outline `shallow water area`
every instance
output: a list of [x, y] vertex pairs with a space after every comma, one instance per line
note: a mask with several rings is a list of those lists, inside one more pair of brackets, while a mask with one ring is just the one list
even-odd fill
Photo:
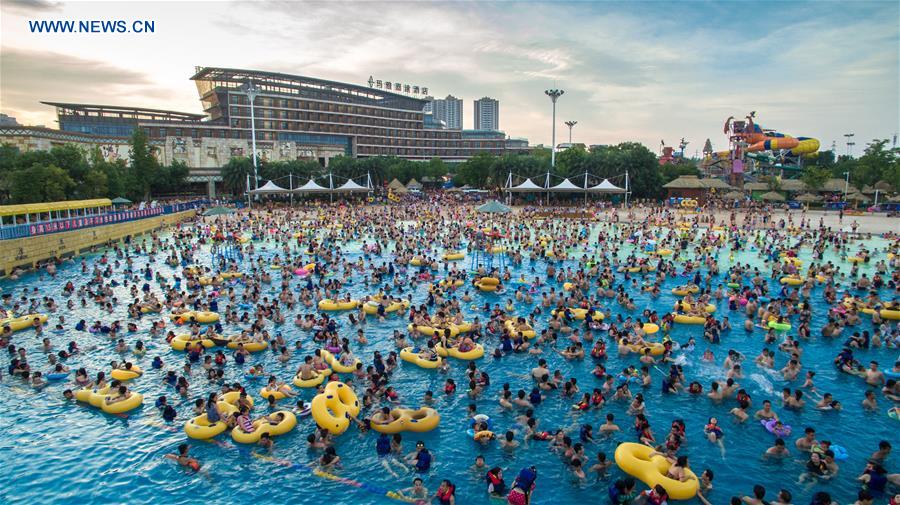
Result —
[[[38, 392], [4, 372], [0, 389], [0, 456], [0, 503], [174, 503], [230, 501], [266, 503], [399, 503], [384, 492], [409, 487], [415, 474], [393, 477], [385, 472], [375, 454], [375, 433], [362, 434], [354, 427], [336, 439], [335, 447], [343, 462], [337, 480], [314, 474], [310, 464], [318, 455], [307, 450], [305, 438], [316, 426], [311, 417], [300, 418], [296, 430], [276, 438], [274, 452], [234, 443], [226, 433], [209, 442], [188, 439], [182, 430], [195, 400], [218, 387], [208, 383], [199, 365], [194, 365], [189, 397], [182, 399], [161, 380], [168, 369], [181, 373], [185, 353], [172, 350], [162, 337], [151, 337], [147, 328], [162, 315], [149, 314], [137, 320], [138, 332], [118, 334], [131, 346], [140, 338], [149, 350], [142, 358], [119, 354], [106, 336], [73, 329], [79, 319], [130, 322], [124, 301], [130, 300], [129, 287], [113, 288], [120, 303], [110, 314], [91, 302], [68, 311], [62, 287], [70, 280], [77, 288], [91, 279], [78, 261], [62, 264], [55, 278], [34, 273], [0, 283], [4, 294], [53, 297], [62, 308], [51, 316], [44, 332], [57, 352], [74, 339], [85, 352], [64, 362], [73, 370], [86, 367], [90, 375], [109, 370], [109, 361], [131, 360], [146, 372], [131, 385], [145, 396], [143, 408], [119, 417], [61, 398], [71, 381], [57, 382]], [[729, 348], [745, 354], [745, 378], [738, 381], [753, 399], [751, 414], [767, 399], [794, 433], [786, 440], [793, 456], [779, 462], [764, 462], [760, 456], [775, 438], [752, 419], [740, 425], [728, 413], [735, 400], [716, 405], [705, 397], [660, 394], [661, 371], [652, 369], [653, 385], [643, 390], [649, 419], [660, 442], [674, 418], [687, 423], [687, 442], [683, 449], [697, 475], [706, 467], [716, 471], [711, 503], [727, 503], [729, 496], [750, 494], [754, 483], [764, 483], [772, 499], [780, 488], [791, 490], [797, 504], [805, 504], [816, 491], [826, 490], [840, 503], [852, 503], [860, 486], [855, 480], [880, 440], [889, 440], [900, 451], [900, 423], [884, 415], [890, 402], [878, 392], [879, 410], [867, 413], [860, 405], [866, 386], [860, 379], [838, 372], [831, 364], [844, 339], [827, 340], [818, 336], [829, 310], [818, 284], [812, 292], [812, 338], [804, 343], [803, 370], [815, 369], [817, 390], [831, 393], [845, 406], [842, 412], [818, 411], [809, 403], [801, 412], [784, 409], [779, 402], [782, 387], [799, 388], [803, 378], [787, 383], [780, 375], [754, 366], [753, 359], [764, 346], [761, 329], [744, 333], [742, 311], [729, 312], [726, 301], [718, 302], [717, 318], [727, 315], [736, 328], [723, 335], [721, 345], [706, 345], [701, 326], [674, 324], [670, 336], [680, 343], [694, 335], [698, 342], [695, 351], [683, 354], [685, 377], [705, 385], [724, 376], [722, 363]], [[432, 494], [444, 477], [455, 482], [457, 504], [499, 503], [485, 494], [484, 471], [469, 470], [477, 454], [484, 455], [488, 467], [501, 466], [508, 485], [523, 466], [537, 465], [539, 477], [532, 504], [606, 503], [607, 486], [623, 474], [614, 465], [607, 478], [578, 481], [545, 442], [531, 441], [510, 453], [494, 442], [482, 447], [467, 436], [465, 362], [453, 360], [449, 376], [401, 361], [391, 379], [404, 407], [417, 408], [424, 390], [433, 390], [442, 419], [439, 428], [429, 433], [403, 433], [403, 450], [412, 452], [416, 440], [423, 440], [436, 459], [424, 482]], [[541, 429], [572, 428], [575, 442], [580, 424], [589, 423], [596, 429], [611, 412], [623, 432], [585, 445], [589, 468], [600, 450], [611, 460], [618, 443], [636, 441], [626, 402], [609, 401], [601, 410], [573, 412], [574, 401], [552, 393], [536, 410]], [[533, 387], [527, 375], [539, 358], [525, 354], [491, 359], [497, 338], [488, 337], [478, 368], [490, 373], [491, 385], [476, 403], [479, 412], [491, 416], [495, 432], [520, 431], [511, 412], [504, 412], [496, 402], [503, 383], [508, 382], [514, 391]], [[304, 346], [284, 365], [270, 349], [252, 356], [242, 368], [230, 359], [225, 369], [226, 382], [242, 382], [258, 403], [254, 413], [266, 411], [258, 392], [263, 383], [247, 383], [242, 376], [250, 365], [262, 362], [267, 372], [289, 382], [303, 357], [317, 348], [310, 335], [293, 325], [295, 314], [315, 312], [300, 306], [284, 313], [287, 322], [267, 329], [282, 332], [290, 346], [299, 338]], [[796, 483], [806, 459], [792, 445], [806, 426], [815, 426], [819, 438], [844, 446], [850, 454], [835, 479], [811, 485]], [[370, 344], [352, 347], [367, 366], [376, 350], [384, 355], [393, 350], [392, 331], [406, 332], [407, 318], [392, 316], [382, 322], [370, 317], [364, 329]], [[667, 279], [658, 298], [626, 283], [638, 309], [630, 312], [608, 298], [603, 307], [618, 315], [637, 317], [647, 306], [663, 315], [679, 299], [669, 289], [689, 279]], [[576, 377], [582, 393], [602, 385], [592, 374], [594, 360], [569, 361], [547, 348], [542, 356], [565, 377]], [[34, 370], [48, 371], [40, 340], [31, 329], [15, 333], [11, 343], [25, 347]], [[465, 306], [466, 321], [487, 316], [474, 305], [503, 304], [513, 295], [484, 294], [465, 286], [475, 298]], [[204, 464], [200, 472], [185, 471], [163, 457], [188, 441], [191, 454]], [[715, 415], [725, 431], [725, 457], [703, 437], [703, 426]], [[854, 352], [862, 363], [875, 359], [886, 369], [899, 356], [896, 349], [879, 348]], [[512, 278], [545, 276], [546, 260], [526, 260], [520, 265], [510, 265]], [[608, 343], [607, 371], [613, 374], [630, 364], [639, 365], [636, 355], [617, 356], [615, 344]], [[152, 401], [165, 394], [180, 413], [174, 423], [163, 422]], [[734, 262], [748, 263], [767, 273], [757, 251], [748, 248], [735, 255]], [[167, 266], [161, 253], [149, 266], [170, 281], [182, 268]], [[377, 292], [378, 286], [364, 284], [361, 275], [347, 289], [355, 298]], [[420, 282], [413, 291], [401, 290], [416, 305], [426, 302], [429, 284]], [[361, 240], [340, 244], [348, 261], [363, 257]], [[349, 326], [346, 313], [333, 313], [340, 322], [339, 335], [353, 339], [356, 329]], [[268, 260], [281, 251], [272, 242], [259, 241], [257, 253]], [[451, 376], [460, 388], [450, 397], [443, 394], [443, 382]], [[516, 315], [527, 316], [537, 305], [514, 302]], [[823, 257], [849, 271], [849, 264], [830, 251]], [[212, 261], [207, 245], [194, 262], [209, 266]], [[580, 269], [578, 249], [561, 266]], [[717, 256], [723, 273], [732, 262], [725, 249]], [[277, 297], [278, 274], [273, 271], [274, 280], [263, 296]], [[148, 255], [134, 256], [135, 271], [148, 266]], [[714, 364], [699, 359], [708, 346], [716, 354]], [[167, 365], [156, 371], [149, 366], [154, 356], [161, 356]], [[875, 238], [865, 246], [884, 250], [889, 242]], [[225, 336], [240, 332], [242, 325], [223, 324]], [[885, 465], [897, 473], [900, 461], [895, 453]], [[873, 328], [865, 315], [853, 331]], [[785, 365], [785, 354], [776, 351], [776, 370]], [[62, 314], [66, 319], [63, 332], [52, 331]], [[808, 266], [812, 252], [803, 249], [798, 255]], [[393, 257], [389, 246], [376, 262], [388, 261]], [[99, 254], [84, 257], [90, 272]], [[299, 390], [304, 400], [311, 400], [315, 390]], [[618, 256], [623, 259], [634, 247], [627, 244]], [[471, 269], [469, 256], [456, 266]], [[875, 268], [864, 264], [860, 270], [871, 275]], [[894, 294], [882, 288], [880, 295], [889, 300]], [[782, 287], [769, 279], [772, 294]], [[232, 281], [239, 297], [244, 284]], [[121, 281], [124, 263], [114, 273]], [[158, 282], [146, 281], [159, 293]], [[546, 327], [546, 310], [539, 320]], [[305, 281], [294, 278], [292, 288]], [[563, 289], [553, 280], [547, 286]]]

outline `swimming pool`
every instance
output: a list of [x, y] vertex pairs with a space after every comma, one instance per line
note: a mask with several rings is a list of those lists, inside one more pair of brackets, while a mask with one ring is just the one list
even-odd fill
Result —
[[[186, 439], [181, 428], [195, 399], [213, 390], [195, 366], [189, 398], [182, 400], [161, 381], [166, 368], [180, 372], [184, 356], [147, 332], [151, 318], [143, 317], [138, 332], [119, 334], [131, 345], [139, 338], [149, 347], [145, 358], [130, 359], [146, 371], [133, 387], [145, 395], [144, 407], [125, 418], [107, 415], [95, 409], [64, 401], [60, 392], [71, 384], [57, 383], [37, 392], [4, 374], [0, 395], [0, 452], [7, 463], [0, 470], [0, 501], [7, 503], [110, 503], [159, 501], [166, 503], [236, 500], [260, 502], [396, 503], [383, 492], [410, 486], [413, 474], [394, 479], [381, 468], [375, 454], [375, 434], [361, 435], [354, 427], [337, 439], [336, 448], [343, 461], [342, 482], [314, 474], [308, 464], [318, 455], [307, 451], [305, 437], [315, 426], [311, 417], [301, 418], [296, 431], [278, 438], [271, 457], [255, 447], [238, 446], [225, 434], [217, 444]], [[694, 334], [699, 344], [684, 366], [686, 377], [707, 386], [711, 380], [725, 376], [721, 366], [727, 348], [737, 349], [749, 358], [741, 385], [753, 396], [753, 412], [769, 397], [784, 421], [794, 427], [789, 447], [806, 426], [815, 426], [819, 437], [847, 447], [850, 456], [834, 481], [807, 487], [795, 483], [804, 466], [799, 455], [780, 462], [762, 462], [759, 457], [775, 438], [751, 419], [741, 426], [727, 414], [734, 402], [719, 405], [685, 394], [661, 396], [658, 373], [653, 371], [654, 385], [644, 391], [649, 419], [659, 440], [675, 417], [686, 421], [688, 442], [683, 450], [697, 473], [708, 467], [717, 473], [710, 501], [723, 504], [731, 494], [749, 494], [754, 483], [764, 483], [772, 497], [781, 486], [793, 492], [796, 503], [807, 503], [814, 491], [827, 490], [842, 504], [854, 500], [858, 486], [854, 480], [881, 438], [897, 442], [898, 423], [886, 417], [887, 401], [879, 395], [879, 411], [866, 413], [860, 406], [864, 384], [858, 379], [836, 371], [830, 362], [841, 344], [816, 338], [827, 316], [820, 285], [813, 292], [813, 335], [802, 358], [806, 369], [815, 369], [818, 389], [830, 392], [844, 404], [844, 412], [820, 412], [809, 406], [799, 413], [781, 408], [776, 400], [782, 387], [798, 388], [802, 380], [790, 384], [755, 367], [752, 360], [763, 346], [760, 329], [748, 337], [740, 327], [741, 311], [729, 316], [736, 328], [714, 347], [715, 364], [698, 360], [705, 347], [700, 326], [675, 325], [670, 336], [681, 343]], [[536, 464], [539, 474], [534, 503], [606, 502], [606, 486], [623, 473], [614, 467], [608, 480], [578, 482], [544, 442], [533, 441], [511, 453], [493, 443], [484, 448], [466, 436], [465, 362], [454, 361], [450, 375], [460, 387], [450, 398], [441, 393], [447, 376], [401, 362], [391, 381], [406, 407], [416, 408], [425, 389], [434, 390], [442, 420], [439, 429], [429, 433], [404, 433], [404, 451], [413, 451], [415, 440], [423, 440], [436, 457], [425, 484], [433, 493], [441, 479], [450, 478], [457, 487], [457, 503], [489, 503], [482, 472], [468, 470], [476, 455], [484, 454], [488, 466], [504, 466], [508, 485], [521, 467]], [[71, 368], [86, 367], [91, 374], [109, 369], [108, 361], [124, 359], [103, 336], [72, 329], [78, 319], [129, 322], [124, 302], [108, 314], [90, 302], [86, 307], [52, 314], [45, 334], [59, 351], [73, 338], [84, 348], [95, 345], [99, 348], [65, 363]], [[610, 401], [602, 410], [575, 414], [569, 406], [575, 401], [551, 395], [536, 410], [542, 429], [571, 428], [587, 422], [596, 427], [612, 412], [624, 432], [586, 446], [590, 465], [601, 450], [611, 459], [618, 442], [635, 441], [626, 403]], [[503, 412], [496, 401], [502, 384], [509, 381], [513, 390], [532, 388], [526, 376], [537, 359], [531, 355], [515, 355], [496, 360], [487, 356], [476, 364], [491, 375], [491, 385], [477, 402], [479, 412], [492, 416], [495, 431], [517, 428], [513, 413]], [[56, 278], [29, 274], [16, 281], [2, 281], [3, 292], [18, 295], [28, 288], [30, 297], [52, 296], [64, 307], [63, 286], [69, 279], [78, 287], [90, 279], [75, 262], [62, 265]], [[367, 365], [376, 349], [384, 355], [395, 348], [390, 336], [395, 328], [405, 332], [406, 318], [389, 318], [383, 323], [371, 319], [366, 328], [369, 345], [353, 347]], [[543, 353], [551, 369], [577, 379], [583, 393], [601, 385], [592, 374], [593, 359], [571, 362], [552, 352]], [[664, 314], [678, 298], [668, 291], [683, 280], [670, 278], [663, 286], [663, 294], [655, 299], [638, 289], [628, 290], [638, 305], [633, 317], [648, 306]], [[295, 352], [289, 364], [280, 364], [272, 351], [253, 355], [244, 368], [256, 362], [288, 382], [305, 353]], [[184, 472], [162, 456], [188, 440], [192, 454], [205, 464], [202, 473]], [[13, 336], [13, 344], [25, 347], [35, 370], [48, 370], [37, 337], [29, 329]], [[711, 414], [718, 417], [725, 430], [725, 458], [704, 439], [702, 429]], [[151, 402], [164, 393], [180, 412], [175, 423], [164, 424]], [[316, 348], [309, 335], [292, 324], [294, 312], [279, 328], [290, 343], [300, 337], [307, 353]], [[512, 266], [513, 277], [544, 275], [546, 260], [527, 260], [520, 266]], [[862, 362], [874, 359], [887, 366], [896, 359], [897, 350], [877, 349], [856, 352]], [[634, 355], [620, 358], [611, 343], [606, 367], [612, 373], [638, 361]], [[355, 297], [377, 292], [377, 286], [365, 286], [358, 280], [348, 289]], [[161, 254], [151, 266], [169, 279], [178, 271], [165, 264]], [[503, 303], [508, 296], [476, 293], [474, 303]], [[739, 252], [734, 261], [763, 265], [755, 251]], [[423, 303], [429, 286], [421, 282], [410, 297], [414, 304]], [[242, 372], [229, 360], [225, 380], [242, 381]], [[343, 244], [349, 259], [361, 257], [360, 242]], [[60, 334], [50, 331], [60, 314], [66, 315], [66, 331]], [[150, 360], [159, 354], [167, 364], [163, 371], [151, 369]], [[272, 243], [258, 242], [266, 259], [277, 253]], [[353, 337], [344, 313], [338, 313], [343, 336]], [[526, 316], [535, 306], [516, 303], [516, 314]], [[208, 246], [202, 248], [197, 263], [210, 265]], [[120, 301], [129, 300], [128, 287], [113, 288]], [[723, 273], [730, 264], [727, 251], [718, 255]], [[627, 313], [611, 299], [606, 303], [614, 314]], [[147, 266], [147, 255], [135, 257], [135, 268]], [[468, 306], [466, 319], [486, 316]], [[886, 243], [876, 238], [867, 247], [883, 248]], [[786, 358], [779, 352], [775, 368], [782, 367]], [[309, 401], [315, 392], [302, 389], [302, 397]], [[828, 252], [825, 259], [849, 265]], [[259, 400], [257, 384], [247, 388]], [[722, 301], [716, 317], [728, 312]], [[225, 335], [241, 326], [225, 325]], [[632, 248], [626, 244], [619, 256], [623, 258]], [[800, 259], [809, 260], [811, 252], [803, 250]], [[561, 263], [576, 268], [576, 259]], [[378, 261], [392, 257], [387, 249]], [[100, 256], [88, 256], [89, 267]], [[278, 293], [274, 283], [266, 295]], [[459, 265], [470, 267], [469, 257]], [[235, 283], [239, 296], [243, 285]]]

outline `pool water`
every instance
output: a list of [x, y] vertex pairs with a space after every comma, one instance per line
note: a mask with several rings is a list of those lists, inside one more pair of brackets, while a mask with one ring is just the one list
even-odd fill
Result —
[[[85, 366], [92, 377], [112, 360], [130, 359], [146, 371], [133, 385], [145, 397], [144, 407], [125, 416], [112, 416], [62, 398], [62, 391], [71, 383], [54, 383], [39, 392], [4, 374], [0, 390], [0, 456], [0, 502], [5, 503], [178, 503], [234, 500], [267, 503], [397, 503], [384, 492], [411, 486], [412, 473], [395, 479], [381, 468], [375, 453], [375, 432], [363, 435], [353, 427], [335, 441], [343, 463], [339, 481], [314, 474], [309, 463], [318, 455], [307, 450], [305, 438], [315, 427], [311, 417], [300, 418], [295, 431], [275, 439], [274, 453], [233, 443], [226, 433], [213, 443], [187, 439], [182, 430], [194, 400], [219, 387], [208, 385], [199, 365], [194, 367], [189, 398], [180, 400], [174, 390], [161, 383], [166, 368], [181, 372], [184, 354], [171, 349], [161, 337], [152, 338], [147, 330], [153, 318], [141, 318], [137, 334], [120, 333], [130, 346], [140, 338], [149, 348], [145, 357], [120, 356], [105, 337], [72, 329], [78, 319], [129, 322], [125, 303], [108, 314], [92, 303], [66, 311], [62, 287], [70, 280], [78, 287], [91, 279], [76, 262], [62, 265], [55, 279], [31, 273], [16, 281], [2, 281], [3, 292], [19, 297], [26, 288], [30, 297], [53, 296], [62, 308], [50, 317], [45, 332], [58, 351], [75, 338], [82, 349], [98, 347], [66, 362], [73, 371]], [[648, 416], [658, 440], [663, 439], [673, 418], [685, 419], [688, 440], [683, 449], [696, 473], [711, 467], [716, 475], [711, 501], [719, 505], [735, 494], [749, 494], [754, 483], [764, 483], [771, 499], [782, 486], [794, 494], [796, 504], [808, 503], [812, 493], [825, 489], [842, 504], [854, 500], [858, 486], [855, 479], [882, 438], [897, 444], [899, 423], [884, 415], [889, 403], [879, 394], [879, 410], [866, 413], [860, 405], [865, 387], [860, 379], [836, 372], [831, 362], [841, 343], [817, 338], [828, 310], [818, 285], [813, 292], [813, 338], [805, 343], [804, 370], [814, 368], [819, 392], [830, 392], [845, 405], [842, 412], [821, 412], [809, 405], [801, 412], [780, 408], [780, 388], [798, 388], [803, 378], [788, 384], [781, 377], [757, 368], [752, 361], [763, 347], [761, 329], [748, 336], [742, 329], [743, 312], [728, 313], [725, 301], [720, 302], [716, 317], [728, 314], [735, 328], [715, 347], [716, 363], [703, 363], [699, 358], [706, 346], [701, 326], [675, 325], [670, 335], [680, 343], [695, 335], [699, 346], [685, 358], [685, 378], [703, 383], [725, 378], [721, 364], [729, 347], [746, 355], [745, 378], [738, 381], [754, 399], [750, 414], [768, 397], [785, 423], [795, 427], [787, 442], [794, 457], [778, 462], [765, 462], [759, 457], [775, 438], [751, 418], [741, 426], [728, 413], [735, 401], [716, 406], [704, 396], [660, 395], [660, 374], [652, 371], [654, 384], [644, 390]], [[445, 477], [455, 483], [457, 504], [492, 503], [485, 492], [484, 473], [469, 470], [476, 455], [483, 454], [489, 467], [503, 466], [508, 485], [522, 466], [537, 465], [539, 475], [533, 503], [605, 503], [608, 484], [623, 474], [614, 466], [606, 479], [578, 481], [544, 442], [532, 441], [510, 453], [493, 443], [485, 447], [467, 438], [465, 361], [454, 361], [449, 376], [401, 362], [391, 380], [405, 407], [416, 408], [425, 389], [433, 390], [442, 420], [439, 428], [429, 433], [404, 433], [404, 452], [413, 451], [416, 440], [423, 440], [436, 459], [425, 481], [431, 493]], [[573, 428], [572, 437], [577, 442], [579, 424], [600, 425], [608, 412], [625, 431], [587, 445], [588, 468], [601, 450], [611, 459], [618, 442], [636, 441], [626, 403], [611, 401], [601, 410], [574, 413], [571, 400], [552, 394], [535, 410], [542, 429]], [[497, 360], [489, 357], [497, 341], [489, 338], [486, 356], [476, 364], [491, 375], [491, 385], [477, 402], [479, 412], [491, 415], [496, 433], [518, 428], [513, 413], [503, 411], [496, 402], [503, 383], [510, 382], [513, 392], [533, 387], [527, 376], [537, 357], [517, 354]], [[810, 486], [796, 484], [806, 459], [792, 447], [806, 425], [816, 427], [819, 440], [828, 439], [847, 448], [850, 456], [834, 480]], [[295, 352], [290, 362], [282, 365], [270, 351], [253, 355], [241, 370], [229, 359], [225, 380], [241, 382], [244, 368], [261, 361], [267, 371], [288, 382], [305, 354], [316, 348], [310, 334], [293, 326], [295, 312], [285, 312], [286, 323], [278, 327], [290, 344], [300, 337], [306, 352]], [[352, 347], [367, 365], [376, 349], [385, 356], [395, 348], [390, 337], [395, 328], [405, 332], [406, 319], [393, 317], [382, 323], [371, 317], [365, 328], [369, 345]], [[570, 361], [547, 349], [542, 356], [566, 377], [576, 377], [583, 393], [602, 384], [591, 373], [594, 360]], [[668, 290], [687, 279], [667, 279], [661, 296], [653, 298], [637, 289], [629, 289], [637, 304], [633, 317], [648, 306], [664, 314], [678, 298]], [[163, 457], [186, 440], [205, 467], [198, 473], [182, 470]], [[37, 339], [31, 330], [15, 333], [13, 344], [26, 347], [34, 370], [49, 370]], [[725, 430], [725, 457], [703, 437], [703, 425], [715, 414]], [[175, 423], [164, 423], [151, 403], [165, 393], [180, 413]], [[862, 363], [873, 359], [888, 367], [897, 357], [896, 348], [856, 351]], [[639, 365], [636, 355], [618, 357], [613, 343], [608, 343], [607, 369], [611, 374], [630, 364]], [[512, 267], [513, 277], [545, 275], [546, 260], [528, 261]], [[474, 304], [505, 303], [507, 296], [476, 292]], [[764, 265], [756, 251], [746, 250], [736, 255], [735, 262]], [[150, 266], [170, 280], [179, 271], [164, 264], [162, 254]], [[377, 292], [377, 286], [365, 286], [358, 277], [349, 290], [356, 297]], [[359, 241], [341, 245], [351, 261], [361, 256]], [[443, 382], [451, 376], [460, 387], [454, 396], [443, 395]], [[268, 259], [278, 251], [273, 242], [261, 241], [259, 254]], [[411, 297], [413, 304], [424, 303], [428, 284], [421, 283]], [[341, 336], [354, 337], [345, 313], [336, 313], [342, 325]], [[51, 331], [62, 313], [66, 318], [66, 331], [59, 335]], [[204, 245], [196, 263], [211, 265], [209, 247]], [[261, 384], [247, 386], [257, 401], [256, 413], [265, 408], [257, 393]], [[167, 363], [163, 370], [153, 370], [149, 364], [157, 354]], [[527, 316], [535, 306], [516, 303], [516, 315]], [[718, 254], [723, 274], [731, 263], [726, 250]], [[114, 287], [118, 300], [129, 300], [128, 287]], [[630, 314], [612, 300], [605, 305], [615, 314]], [[829, 252], [825, 257], [849, 270], [849, 264]], [[135, 269], [146, 267], [149, 257], [135, 256]], [[887, 242], [874, 238], [866, 247], [883, 249]], [[486, 315], [466, 307], [467, 320]], [[785, 354], [776, 353], [776, 370], [785, 364]], [[233, 334], [240, 326], [226, 324], [224, 334]], [[802, 250], [800, 256], [808, 266], [811, 251]], [[311, 400], [314, 390], [301, 390], [302, 398]], [[99, 255], [88, 256], [89, 273]], [[623, 259], [632, 249], [627, 244], [618, 255]], [[577, 260], [567, 260], [562, 266], [578, 268]], [[277, 278], [266, 295], [276, 296]], [[857, 329], [872, 329], [866, 318]], [[896, 455], [886, 466], [896, 471]], [[469, 257], [456, 265], [470, 268]], [[387, 249], [378, 262], [392, 258]], [[773, 294], [781, 287], [770, 281]], [[234, 283], [239, 296], [244, 287]], [[6, 352], [0, 362], [9, 365]], [[873, 273], [868, 264], [861, 271]]]

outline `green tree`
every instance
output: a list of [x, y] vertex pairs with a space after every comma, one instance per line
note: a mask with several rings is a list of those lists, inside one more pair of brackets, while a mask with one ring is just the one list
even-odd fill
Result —
[[876, 139], [868, 144], [862, 156], [858, 158], [856, 167], [850, 174], [851, 182], [860, 189], [867, 185], [871, 186], [880, 180], [884, 180], [893, 185], [897, 182], [898, 160], [900, 153], [900, 148], [889, 148], [887, 139], [880, 140]]
[[136, 128], [133, 132], [130, 141], [130, 167], [133, 173], [136, 186], [134, 189], [136, 193], [140, 194], [142, 199], [149, 200], [151, 192], [152, 186], [159, 176], [160, 166], [159, 162], [153, 154], [146, 132], [140, 128]]
[[15, 203], [34, 203], [65, 200], [68, 193], [76, 185], [66, 171], [53, 165], [36, 163], [29, 167], [13, 172], [9, 188], [11, 200]]
[[223, 186], [233, 194], [243, 194], [247, 189], [247, 179], [248, 175], [252, 180], [253, 170], [253, 165], [250, 157], [233, 157], [222, 167], [221, 172], [223, 180]]
[[822, 188], [827, 181], [831, 176], [831, 171], [828, 167], [815, 164], [809, 164], [803, 167], [800, 178], [810, 191], [816, 191]]

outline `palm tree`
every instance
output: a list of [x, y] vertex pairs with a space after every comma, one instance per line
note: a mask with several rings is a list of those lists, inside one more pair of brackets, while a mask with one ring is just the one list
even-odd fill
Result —
[[230, 190], [232, 194], [241, 194], [246, 191], [247, 177], [253, 175], [253, 164], [249, 157], [233, 157], [221, 169], [224, 189]]

